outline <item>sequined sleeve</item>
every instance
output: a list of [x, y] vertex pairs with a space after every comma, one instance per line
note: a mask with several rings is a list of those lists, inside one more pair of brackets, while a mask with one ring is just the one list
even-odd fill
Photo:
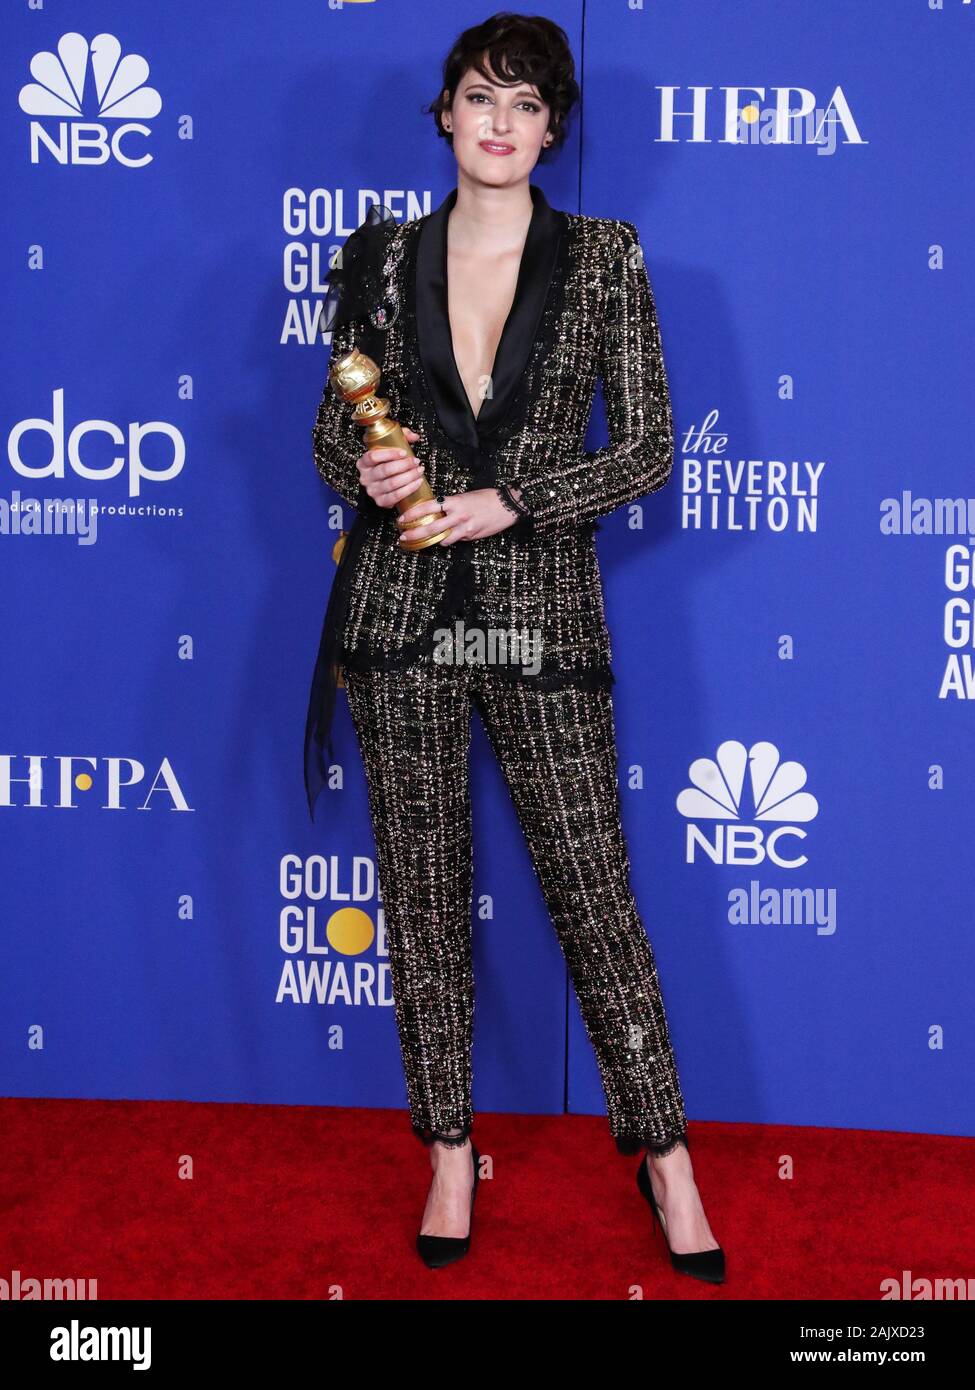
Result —
[[[360, 482], [357, 461], [364, 451], [361, 431], [352, 421], [352, 407], [340, 399], [327, 377], [312, 434], [313, 456], [319, 474], [349, 505], [359, 510], [371, 501]], [[333, 330], [331, 360], [336, 360], [355, 348], [355, 323], [349, 322]]]
[[606, 314], [598, 354], [598, 369], [602, 378], [610, 442], [605, 447], [568, 458], [540, 476], [504, 478], [501, 486], [521, 489], [520, 502], [530, 515], [530, 526], [538, 531], [588, 523], [626, 503], [656, 491], [666, 483], [672, 471], [675, 439], [672, 409], [653, 294], [636, 227], [632, 222], [620, 222], [622, 248], [612, 267]]

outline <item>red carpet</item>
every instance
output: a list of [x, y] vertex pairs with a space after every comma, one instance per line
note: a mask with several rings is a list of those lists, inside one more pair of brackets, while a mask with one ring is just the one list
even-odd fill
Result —
[[[455, 1266], [430, 1272], [412, 1248], [429, 1184], [429, 1154], [410, 1133], [405, 1111], [189, 1103], [1, 1099], [5, 1164], [0, 1206], [0, 1278], [97, 1278], [97, 1298], [254, 1299], [426, 1299], [624, 1300], [636, 1296], [669, 1299], [879, 1299], [884, 1278], [975, 1278], [975, 1139], [905, 1134], [691, 1122], [695, 1174], [715, 1236], [727, 1251], [728, 1283], [715, 1288], [671, 1271], [660, 1230], [652, 1238], [650, 1211], [634, 1184], [638, 1159], [618, 1155], [603, 1117], [478, 1115], [475, 1136], [479, 1150], [493, 1160], [493, 1179], [479, 1185], [471, 1252]], [[780, 1177], [783, 1155], [792, 1158], [793, 1178]], [[191, 1161], [192, 1179], [179, 1177]]]

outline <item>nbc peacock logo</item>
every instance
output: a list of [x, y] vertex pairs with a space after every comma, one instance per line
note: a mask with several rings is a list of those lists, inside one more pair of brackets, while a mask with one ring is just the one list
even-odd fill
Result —
[[150, 68], [144, 56], [124, 52], [116, 36], [103, 32], [89, 41], [81, 34], [72, 32], [61, 35], [56, 52], [44, 51], [35, 54], [30, 63], [31, 82], [21, 88], [18, 105], [30, 117], [30, 162], [39, 163], [43, 153], [60, 165], [102, 165], [113, 160], [127, 167], [142, 167], [154, 158], [143, 143], [152, 133], [146, 122], [158, 115], [163, 104], [159, 92], [147, 84]]
[[[726, 741], [719, 746], [715, 758], [696, 759], [689, 767], [690, 786], [681, 791], [676, 800], [677, 809], [687, 819], [686, 862], [694, 864], [699, 850], [714, 864], [757, 865], [767, 860], [782, 868], [796, 868], [808, 862], [806, 854], [788, 855], [788, 841], [807, 838], [802, 825], [814, 819], [820, 809], [816, 798], [804, 789], [808, 773], [798, 761], [781, 760], [778, 748], [770, 742], [757, 742], [748, 749], [739, 741]], [[744, 808], [746, 774], [749, 780], [751, 805]]]

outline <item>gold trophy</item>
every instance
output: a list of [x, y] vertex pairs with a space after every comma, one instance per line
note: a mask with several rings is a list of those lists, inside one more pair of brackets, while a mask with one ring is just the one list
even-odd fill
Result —
[[[355, 348], [329, 367], [329, 380], [336, 394], [348, 404], [354, 404], [353, 420], [356, 425], [365, 427], [363, 438], [364, 451], [378, 447], [405, 449], [410, 457], [415, 457], [399, 423], [388, 417], [390, 401], [375, 395], [382, 374], [375, 361]], [[413, 493], [396, 504], [400, 513], [421, 501], [430, 500], [433, 504], [429, 512], [410, 522], [400, 533], [404, 536], [408, 530], [446, 516], [437, 503], [425, 475]], [[438, 543], [451, 532], [447, 529], [411, 543], [400, 540], [401, 549], [418, 550]]]

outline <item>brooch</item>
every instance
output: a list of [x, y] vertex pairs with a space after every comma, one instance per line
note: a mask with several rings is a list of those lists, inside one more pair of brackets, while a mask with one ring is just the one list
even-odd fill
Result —
[[391, 289], [384, 297], [369, 310], [369, 319], [377, 329], [387, 330], [399, 315], [399, 298]]
[[383, 266], [384, 293], [369, 311], [369, 319], [377, 329], [386, 330], [396, 321], [400, 310], [400, 299], [395, 287], [395, 279], [398, 265], [403, 253], [401, 238], [394, 236]]

